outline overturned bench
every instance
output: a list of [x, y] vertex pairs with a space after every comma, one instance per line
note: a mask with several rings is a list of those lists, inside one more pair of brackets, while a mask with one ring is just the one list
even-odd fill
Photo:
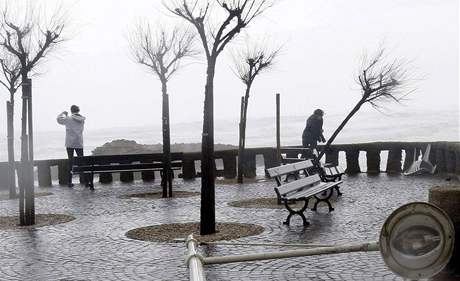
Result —
[[[274, 188], [277, 195], [278, 201], [284, 204], [289, 213], [289, 214], [284, 224], [289, 225], [291, 217], [296, 214], [302, 218], [304, 226], [308, 226], [309, 224], [304, 214], [305, 211], [308, 207], [309, 199], [315, 199], [316, 201], [312, 209], [315, 212], [319, 203], [324, 202], [329, 206], [329, 212], [334, 210], [330, 201], [333, 193], [333, 189], [337, 187], [343, 181], [324, 182], [318, 174], [313, 175], [309, 175], [308, 169], [312, 167], [313, 165], [311, 160], [306, 160], [304, 161], [298, 162], [267, 169], [268, 174], [276, 180], [278, 186]], [[303, 207], [297, 210], [294, 209], [289, 205], [302, 200], [304, 203]], [[295, 180], [291, 182], [286, 182], [291, 174]], [[301, 171], [305, 177], [300, 176]], [[283, 175], [285, 179], [283, 182]]]
[[[87, 176], [86, 178], [90, 187], [94, 187], [93, 178], [94, 174], [120, 173], [129, 172], [138, 172], [159, 171], [163, 181], [167, 178], [163, 174], [164, 165], [161, 154], [128, 154], [126, 155], [106, 155], [88, 156], [74, 157], [73, 164], [71, 170], [72, 174], [82, 174]], [[182, 167], [182, 153], [171, 153], [171, 171], [176, 170], [180, 170]]]

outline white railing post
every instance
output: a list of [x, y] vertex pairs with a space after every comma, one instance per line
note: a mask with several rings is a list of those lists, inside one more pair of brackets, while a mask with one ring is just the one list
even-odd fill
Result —
[[197, 240], [193, 239], [193, 233], [187, 237], [186, 241], [187, 253], [185, 260], [185, 262], [189, 269], [189, 281], [206, 281], [203, 266], [203, 257], [197, 253], [196, 248], [198, 244]]

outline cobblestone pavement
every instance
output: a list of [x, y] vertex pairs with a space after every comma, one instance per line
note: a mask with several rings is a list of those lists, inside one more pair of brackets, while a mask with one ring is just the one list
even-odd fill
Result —
[[[140, 198], [122, 199], [118, 196], [139, 192], [152, 191], [152, 185], [140, 181], [130, 184], [96, 185], [96, 191], [92, 192], [78, 185], [71, 189], [66, 187], [38, 188], [38, 191], [51, 191], [53, 195], [36, 198], [36, 213], [61, 213], [75, 216], [76, 220], [63, 224], [27, 230], [0, 230], [0, 280], [188, 280], [188, 273], [184, 261], [184, 244], [158, 243], [131, 240], [124, 235], [129, 229], [156, 224], [199, 221], [200, 197], [147, 200]], [[414, 201], [427, 201], [429, 187], [450, 184], [441, 178], [390, 176], [385, 174], [371, 176], [361, 175], [345, 177], [342, 187], [343, 195], [335, 204], [335, 211], [329, 214], [326, 208], [321, 208], [317, 214], [308, 211], [307, 215], [312, 224], [304, 229], [300, 219], [293, 220], [290, 227], [281, 224], [288, 212], [283, 209], [246, 209], [227, 206], [228, 202], [236, 200], [261, 197], [274, 197], [274, 181], [261, 179], [242, 185], [216, 185], [216, 214], [218, 222], [256, 223], [264, 227], [265, 231], [260, 235], [238, 239], [239, 242], [318, 243], [340, 243], [376, 240], [383, 221], [398, 205]], [[207, 266], [206, 271], [208, 280], [400, 280], [385, 267], [379, 253], [355, 253]], [[280, 250], [280, 248], [237, 246], [214, 246], [201, 247], [205, 255], [218, 255]], [[0, 201], [0, 216], [17, 215], [18, 200]], [[200, 191], [200, 180], [188, 182], [176, 179], [174, 183], [176, 190]], [[160, 190], [158, 181], [153, 184], [153, 190]]]

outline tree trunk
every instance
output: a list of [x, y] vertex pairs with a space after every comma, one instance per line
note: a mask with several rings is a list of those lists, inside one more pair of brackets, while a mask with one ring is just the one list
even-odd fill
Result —
[[14, 97], [12, 93], [11, 96], [10, 101], [7, 101], [7, 135], [8, 157], [8, 166], [9, 172], [8, 170], [9, 180], [8, 182], [9, 186], [9, 198], [12, 199], [17, 197], [16, 190], [15, 162], [14, 147]]
[[326, 144], [323, 148], [318, 157], [318, 161], [319, 161], [328, 149], [337, 136], [347, 123], [353, 116], [356, 112], [358, 112], [360, 108], [365, 101], [365, 98], [362, 98], [355, 106], [352, 110], [346, 117], [328, 140]]
[[242, 135], [242, 127], [243, 129], [242, 123], [243, 125], [244, 107], [245, 99], [243, 95], [241, 98], [240, 121], [239, 124], [239, 144], [238, 149], [239, 147], [238, 156], [238, 164], [237, 181], [239, 184], [243, 183], [243, 154]]
[[32, 94], [31, 89], [31, 80], [27, 78], [27, 73], [22, 73], [22, 91], [23, 95], [22, 98], [23, 102], [22, 107], [21, 147], [21, 161], [20, 184], [20, 194], [19, 205], [20, 221], [21, 225], [31, 225], [35, 224], [34, 193], [33, 159], [33, 142], [32, 109], [31, 98]]
[[208, 57], [207, 73], [207, 77], [205, 89], [205, 96], [203, 122], [202, 145], [201, 174], [202, 181], [201, 192], [200, 232], [201, 235], [212, 234], [216, 232], [215, 223], [215, 172], [214, 149], [214, 137], [213, 114], [213, 82], [215, 73], [216, 57]]
[[168, 185], [169, 187], [169, 197], [172, 197], [172, 190], [171, 181], [172, 177], [171, 172], [172, 172], [171, 167], [170, 141], [169, 110], [169, 103], [167, 91], [167, 85], [165, 80], [162, 80], [162, 121], [163, 143], [163, 174], [162, 178], [163, 198], [166, 198], [168, 195]]
[[[244, 99], [244, 108], [242, 116], [241, 125], [241, 136], [240, 134], [241, 141], [239, 151], [239, 157], [241, 157], [241, 161], [242, 165], [244, 165], [245, 149], [245, 135], [246, 129], [247, 119], [248, 101], [251, 87], [251, 83], [247, 83], [246, 91]], [[241, 175], [241, 182], [238, 183], [243, 183], [243, 178]]]

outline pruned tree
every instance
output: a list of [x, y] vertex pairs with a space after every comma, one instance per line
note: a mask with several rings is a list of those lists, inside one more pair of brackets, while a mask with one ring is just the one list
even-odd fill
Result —
[[0, 79], [0, 84], [8, 91], [9, 99], [6, 103], [7, 119], [7, 139], [8, 161], [8, 180], [9, 198], [11, 199], [17, 197], [16, 190], [15, 162], [14, 147], [14, 112], [15, 94], [21, 85], [20, 74], [20, 63], [17, 58], [8, 53], [4, 49], [0, 49], [0, 64], [3, 76]]
[[256, 45], [247, 47], [246, 49], [235, 54], [234, 57], [235, 73], [240, 80], [245, 84], [245, 94], [242, 98], [242, 109], [239, 126], [239, 142], [238, 165], [238, 183], [243, 183], [243, 168], [245, 147], [248, 104], [252, 85], [257, 76], [265, 71], [269, 70], [280, 50], [281, 49], [269, 50], [261, 46]]
[[163, 143], [163, 174], [162, 179], [163, 197], [168, 197], [167, 191], [169, 188], [169, 197], [172, 197], [172, 178], [170, 146], [170, 134], [169, 107], [167, 85], [168, 82], [181, 66], [181, 62], [184, 58], [193, 56], [199, 53], [193, 49], [193, 43], [195, 38], [195, 34], [185, 29], [181, 29], [177, 27], [168, 30], [163, 26], [157, 26], [153, 33], [150, 24], [139, 24], [134, 31], [133, 35], [130, 39], [130, 48], [133, 56], [136, 62], [146, 67], [154, 73], [161, 82], [162, 100], [162, 121]]
[[31, 80], [28, 76], [58, 43], [62, 42], [62, 34], [65, 24], [64, 15], [59, 9], [50, 17], [46, 19], [40, 19], [38, 8], [29, 2], [24, 6], [20, 6], [18, 11], [14, 13], [9, 12], [8, 7], [4, 7], [0, 15], [0, 47], [2, 48], [19, 62], [20, 67], [19, 72], [21, 76], [22, 98], [21, 151], [21, 161], [19, 177], [19, 216], [21, 225], [31, 225], [35, 223], [34, 188], [33, 167], [33, 137], [32, 102]]
[[363, 105], [367, 103], [379, 111], [383, 107], [385, 103], [392, 102], [400, 103], [409, 94], [414, 92], [406, 86], [411, 79], [407, 69], [407, 61], [395, 59], [389, 62], [385, 54], [385, 48], [381, 47], [374, 56], [368, 58], [366, 55], [363, 59], [356, 81], [360, 86], [362, 95], [360, 99], [332, 135], [327, 142], [320, 153], [318, 159], [321, 159], [337, 136], [351, 118], [360, 110]]
[[200, 233], [203, 235], [215, 233], [215, 170], [214, 147], [214, 118], [213, 113], [214, 85], [214, 81], [217, 59], [229, 42], [231, 42], [240, 31], [245, 28], [258, 16], [271, 6], [271, 0], [206, 0], [202, 1], [198, 0], [176, 0], [171, 4], [165, 4], [166, 8], [171, 12], [190, 23], [196, 31], [202, 43], [207, 62], [203, 123], [202, 141], [201, 176], [201, 201], [200, 224]]

